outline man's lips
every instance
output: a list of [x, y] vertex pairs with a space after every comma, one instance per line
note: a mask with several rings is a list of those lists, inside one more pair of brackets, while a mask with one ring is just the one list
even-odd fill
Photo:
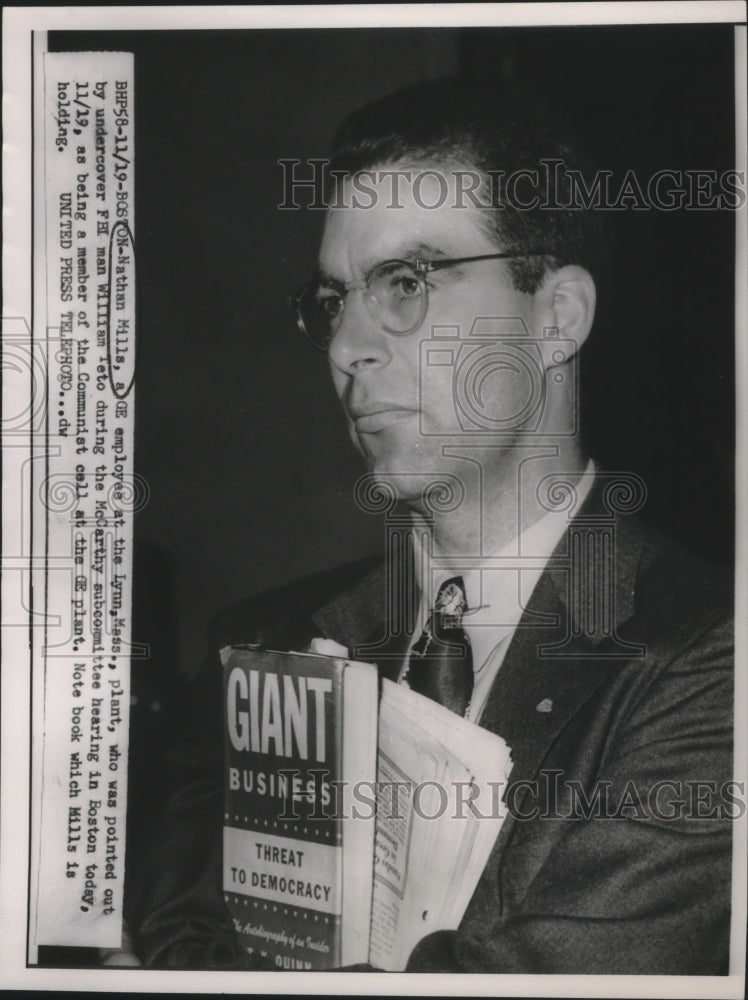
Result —
[[378, 404], [350, 412], [350, 416], [354, 423], [355, 429], [358, 434], [376, 433], [391, 425], [416, 414], [417, 411], [411, 408], [402, 407], [395, 404]]

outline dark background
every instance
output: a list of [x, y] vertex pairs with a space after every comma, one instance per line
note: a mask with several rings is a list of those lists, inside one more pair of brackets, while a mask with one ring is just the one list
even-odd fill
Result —
[[[382, 523], [357, 511], [350, 492], [361, 467], [348, 442], [324, 360], [297, 332], [286, 296], [309, 276], [323, 220], [321, 212], [277, 210], [283, 194], [278, 158], [323, 156], [334, 126], [348, 110], [411, 81], [459, 71], [481, 77], [489, 89], [509, 80], [546, 92], [564, 108], [602, 166], [621, 177], [629, 167], [645, 179], [658, 169], [723, 171], [734, 166], [733, 27], [703, 24], [687, 26], [440, 30], [344, 29], [166, 32], [52, 33], [50, 49], [119, 49], [136, 53], [136, 233], [140, 314], [136, 392], [136, 469], [150, 484], [150, 502], [136, 517], [136, 642], [149, 644], [153, 656], [134, 665], [142, 700], [169, 708], [171, 678], [193, 673], [203, 654], [205, 627], [216, 609], [255, 592], [378, 550], [383, 536]], [[613, 236], [609, 273], [600, 281], [599, 310], [592, 338], [583, 351], [583, 421], [594, 454], [609, 468], [632, 470], [644, 478], [649, 492], [644, 516], [714, 560], [730, 563], [733, 536], [734, 218], [730, 211], [628, 211], [608, 213]]]
[[[345, 29], [166, 32], [51, 33], [50, 50], [111, 49], [135, 52], [136, 108], [136, 238], [140, 313], [136, 391], [136, 470], [150, 485], [150, 502], [136, 517], [134, 641], [147, 646], [150, 655], [133, 661], [127, 858], [137, 856], [142, 821], [158, 797], [160, 762], [181, 709], [182, 681], [200, 665], [208, 622], [219, 608], [255, 592], [381, 550], [383, 524], [356, 509], [351, 490], [361, 470], [349, 443], [327, 373], [326, 360], [299, 336], [286, 297], [311, 273], [323, 220], [321, 212], [277, 210], [283, 195], [278, 158], [323, 156], [337, 121], [356, 106], [420, 78], [460, 72], [481, 77], [488, 89], [510, 83], [545, 93], [562, 107], [601, 165], [621, 177], [629, 168], [645, 179], [659, 169], [723, 171], [734, 167], [734, 91], [732, 26], [685, 26], [440, 30]], [[734, 219], [731, 211], [627, 211], [607, 214], [613, 243], [608, 273], [599, 277], [598, 317], [582, 354], [582, 418], [593, 454], [608, 468], [636, 471], [648, 485], [644, 517], [713, 560], [727, 564], [732, 560], [734, 500]], [[44, 949], [43, 963], [81, 965], [80, 950]]]

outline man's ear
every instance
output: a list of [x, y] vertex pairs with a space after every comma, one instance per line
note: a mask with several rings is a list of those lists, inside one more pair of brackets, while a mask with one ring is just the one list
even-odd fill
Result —
[[[536, 322], [539, 329], [536, 335], [543, 336], [547, 327], [558, 328], [558, 339], [572, 342], [574, 346], [567, 354], [566, 360], [579, 350], [586, 340], [593, 324], [596, 301], [596, 290], [594, 280], [587, 270], [577, 265], [567, 265], [548, 274], [535, 294], [537, 307]], [[554, 365], [551, 350], [547, 359], [548, 368]], [[549, 349], [553, 347], [553, 338], [549, 338]]]

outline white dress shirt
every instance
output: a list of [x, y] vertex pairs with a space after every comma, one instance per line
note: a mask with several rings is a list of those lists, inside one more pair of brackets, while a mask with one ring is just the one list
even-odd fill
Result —
[[[471, 643], [474, 674], [474, 688], [467, 716], [470, 721], [479, 722], [490, 690], [527, 603], [555, 548], [569, 525], [569, 511], [548, 511], [490, 558], [464, 560], [459, 557], [441, 557], [435, 552], [429, 560], [418, 531], [413, 532], [415, 571], [421, 598], [413, 644], [421, 634], [433, 606], [434, 598], [444, 580], [461, 575], [465, 584], [467, 608], [461, 623]], [[579, 507], [589, 493], [594, 477], [595, 467], [591, 459], [576, 487]], [[398, 678], [404, 684], [410, 650]]]

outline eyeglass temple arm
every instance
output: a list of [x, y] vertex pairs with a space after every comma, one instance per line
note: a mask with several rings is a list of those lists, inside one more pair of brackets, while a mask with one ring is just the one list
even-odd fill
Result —
[[442, 268], [459, 264], [491, 259], [507, 259], [534, 256], [540, 256], [544, 255], [537, 252], [504, 252], [478, 255], [449, 259], [439, 259], [427, 261], [416, 259], [414, 267], [418, 270], [428, 272], [437, 270]]
[[[421, 260], [417, 258], [413, 266], [417, 271], [428, 272], [459, 264], [491, 259], [508, 259], [535, 256], [546, 256], [546, 253], [538, 251], [529, 251], [527, 252], [504, 252], [469, 256], [465, 257], [430, 260]], [[310, 285], [306, 285], [287, 298], [292, 309], [297, 310], [301, 296]]]

